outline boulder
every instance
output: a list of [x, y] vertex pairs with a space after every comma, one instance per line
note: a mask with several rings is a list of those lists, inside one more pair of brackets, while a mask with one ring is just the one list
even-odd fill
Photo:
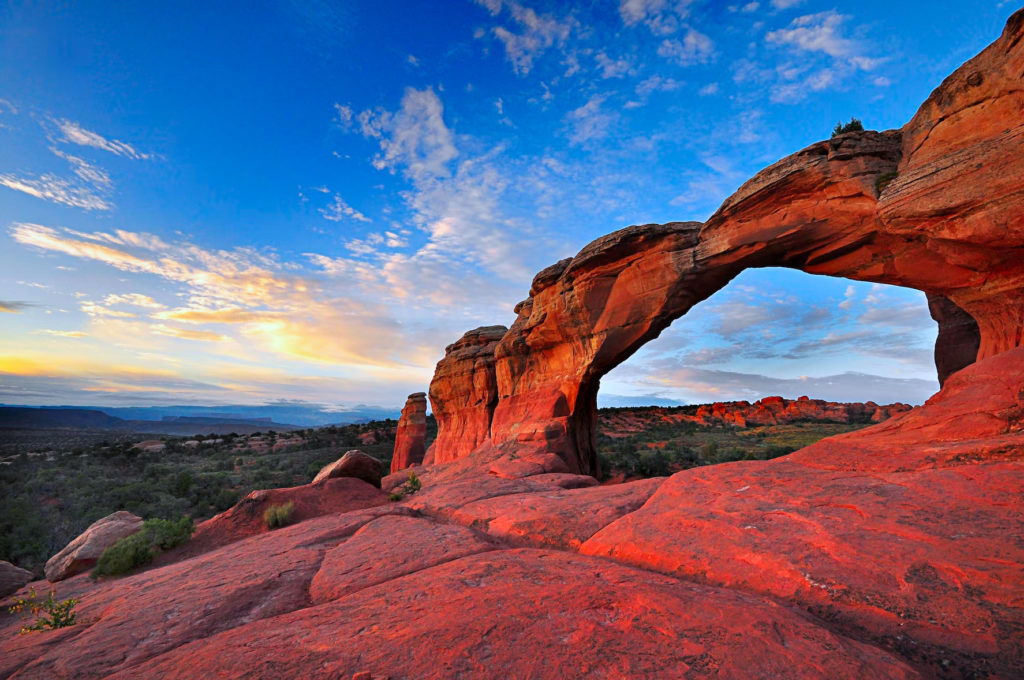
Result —
[[46, 579], [51, 582], [57, 582], [92, 568], [105, 550], [121, 539], [136, 533], [142, 529], [143, 519], [127, 511], [118, 511], [95, 522], [59, 552], [48, 560], [44, 568]]
[[5, 561], [0, 561], [0, 597], [5, 597], [15, 592], [32, 580], [32, 573]]
[[332, 478], [345, 477], [357, 478], [380, 488], [383, 465], [381, 461], [358, 450], [350, 450], [337, 460], [323, 467], [313, 479], [313, 484]]
[[402, 411], [396, 431], [395, 444], [390, 471], [393, 473], [423, 462], [425, 451], [426, 423], [426, 394], [422, 392], [410, 394]]

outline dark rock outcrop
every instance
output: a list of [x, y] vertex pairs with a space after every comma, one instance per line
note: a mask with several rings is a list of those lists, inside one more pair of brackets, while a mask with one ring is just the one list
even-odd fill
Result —
[[383, 462], [359, 450], [350, 450], [337, 460], [323, 467], [312, 480], [313, 484], [332, 478], [348, 477], [360, 479], [380, 489], [383, 470]]
[[5, 561], [0, 561], [0, 597], [5, 597], [15, 592], [32, 580], [32, 573]]

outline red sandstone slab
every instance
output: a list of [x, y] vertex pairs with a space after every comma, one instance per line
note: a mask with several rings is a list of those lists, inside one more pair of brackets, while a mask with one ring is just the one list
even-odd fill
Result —
[[350, 593], [468, 555], [493, 550], [495, 545], [464, 526], [440, 523], [427, 519], [395, 515], [382, 517], [366, 524], [349, 539], [335, 548], [328, 550], [310, 586], [310, 595], [313, 603], [318, 604], [340, 598]]
[[509, 550], [470, 556], [367, 589], [329, 603], [243, 626], [187, 645], [113, 677], [172, 677], [187, 672], [198, 678], [349, 678], [362, 671], [393, 678], [466, 678], [507, 680], [521, 678], [677, 678], [707, 675], [736, 678], [912, 678], [918, 675], [890, 654], [836, 635], [799, 612], [755, 596], [689, 583], [592, 558], [541, 550]]
[[[353, 534], [359, 527], [382, 514], [405, 511], [392, 505], [358, 512], [321, 517], [239, 541], [188, 560], [123, 577], [93, 581], [83, 574], [64, 581], [56, 587], [58, 599], [76, 597], [81, 601], [76, 608], [80, 623], [67, 629], [16, 636], [18, 619], [10, 617], [0, 640], [0, 677], [33, 678], [98, 678], [227, 629], [308, 606], [308, 587], [326, 550]], [[183, 667], [176, 677], [198, 677]]]
[[576, 549], [597, 531], [623, 516], [640, 508], [663, 482], [665, 478], [656, 478], [622, 484], [570, 490], [557, 489], [496, 497], [471, 503], [455, 511], [452, 520], [472, 526], [499, 538], [528, 545]]
[[938, 665], [943, 658], [968, 674], [994, 671], [1012, 678], [1011, 668], [1024, 662], [1023, 638], [1009, 632], [1024, 630], [1024, 544], [1015, 539], [1024, 523], [1024, 463], [994, 463], [897, 473], [865, 473], [816, 470], [784, 460], [716, 466], [682, 472], [667, 480], [644, 507], [601, 530], [582, 546], [581, 552], [793, 601], [849, 630], [863, 630], [911, 655], [926, 654]]

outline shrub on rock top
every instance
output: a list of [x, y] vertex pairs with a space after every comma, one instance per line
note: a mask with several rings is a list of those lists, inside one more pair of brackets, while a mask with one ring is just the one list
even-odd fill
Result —
[[265, 510], [263, 516], [264, 522], [268, 529], [272, 529], [279, 528], [291, 523], [295, 505], [292, 500], [282, 505], [272, 505]]
[[862, 122], [858, 119], [852, 116], [850, 120], [846, 125], [841, 122], [837, 123], [832, 133], [832, 137], [833, 137], [850, 132], [863, 131], [864, 129]]

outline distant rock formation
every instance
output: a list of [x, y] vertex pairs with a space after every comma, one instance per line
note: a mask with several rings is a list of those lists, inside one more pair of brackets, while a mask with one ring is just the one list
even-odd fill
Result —
[[44, 569], [46, 578], [49, 582], [57, 582], [79, 573], [89, 570], [96, 565], [99, 558], [105, 550], [121, 539], [136, 533], [142, 529], [143, 519], [127, 511], [117, 511], [91, 524], [84, 532], [74, 539], [63, 549], [47, 561]]
[[337, 460], [323, 467], [311, 482], [315, 484], [327, 479], [342, 477], [350, 477], [360, 479], [379, 488], [381, 487], [382, 469], [383, 465], [381, 461], [359, 450], [350, 450]]
[[805, 421], [844, 423], [877, 423], [912, 409], [909, 404], [896, 403], [881, 406], [873, 402], [859, 403], [840, 403], [802, 397], [793, 401], [779, 396], [770, 396], [752, 403], [747, 401], [719, 402], [699, 406], [694, 413], [671, 408], [627, 409], [623, 412], [615, 411], [602, 415], [603, 429], [611, 436], [615, 436], [616, 422], [628, 427], [627, 421], [636, 418], [637, 414], [651, 411], [651, 417], [670, 423], [689, 422], [704, 426], [729, 426], [744, 427], [774, 425]]
[[390, 472], [394, 473], [400, 470], [422, 463], [425, 455], [426, 417], [427, 402], [425, 393], [417, 392], [409, 396], [403, 409], [397, 426], [395, 443]]

